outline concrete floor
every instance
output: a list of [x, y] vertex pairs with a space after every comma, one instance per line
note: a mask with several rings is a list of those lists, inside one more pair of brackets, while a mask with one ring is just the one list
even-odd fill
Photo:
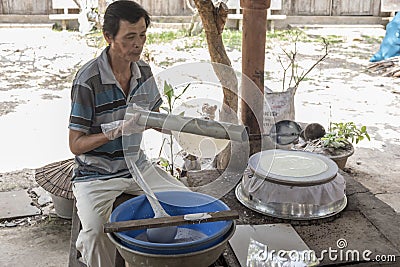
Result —
[[[290, 223], [294, 228], [310, 249], [315, 251], [316, 255], [322, 256], [322, 251], [331, 249], [336, 251], [330, 258], [327, 254], [321, 261], [321, 266], [345, 266], [349, 265], [362, 266], [400, 266], [400, 232], [398, 231], [400, 224], [400, 215], [394, 212], [392, 208], [377, 198], [363, 186], [346, 173], [342, 173], [345, 178], [347, 184], [346, 193], [348, 200], [348, 206], [340, 213], [332, 217], [308, 222], [284, 220], [261, 215], [243, 206], [236, 198], [233, 191], [223, 199], [232, 209], [239, 211], [240, 217], [237, 221], [237, 224], [247, 224]], [[374, 259], [380, 256], [392, 259], [388, 262], [367, 262], [360, 257], [361, 259], [340, 257], [340, 253], [344, 253], [351, 250], [361, 253], [367, 250], [371, 251], [370, 259]], [[232, 250], [228, 247], [228, 252], [224, 257], [230, 266], [239, 266]], [[346, 247], [339, 247], [339, 241], [346, 242]], [[333, 258], [336, 254], [337, 258]]]

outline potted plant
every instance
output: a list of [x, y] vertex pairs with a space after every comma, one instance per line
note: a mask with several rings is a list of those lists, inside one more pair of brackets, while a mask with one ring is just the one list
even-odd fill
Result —
[[[325, 132], [319, 124], [311, 124], [306, 126], [304, 130], [303, 137], [306, 141], [295, 145], [295, 149], [301, 149], [305, 151], [309, 151], [324, 154], [336, 162], [340, 169], [344, 169], [348, 158], [354, 153], [353, 143], [358, 143], [366, 138], [370, 141], [370, 137], [365, 126], [357, 127], [354, 122], [334, 122], [330, 124], [329, 131]], [[317, 137], [316, 139], [310, 138], [310, 136]], [[318, 132], [319, 136], [314, 133]]]

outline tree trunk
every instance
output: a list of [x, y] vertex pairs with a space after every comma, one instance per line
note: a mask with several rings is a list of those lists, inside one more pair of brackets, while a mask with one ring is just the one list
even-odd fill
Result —
[[[222, 85], [224, 97], [222, 108], [220, 115], [220, 120], [233, 123], [237, 123], [238, 99], [237, 93], [238, 91], [238, 82], [234, 71], [231, 67], [231, 62], [226, 52], [222, 38], [222, 34], [227, 17], [228, 9], [225, 3], [221, 3], [216, 7], [211, 0], [194, 0], [195, 4], [197, 8], [205, 30], [209, 53], [213, 63], [220, 63], [213, 66], [215, 72]], [[216, 160], [218, 169], [225, 169], [229, 163], [231, 151], [231, 147], [229, 146], [217, 156]]]
[[98, 26], [101, 30], [101, 28], [103, 24], [103, 20], [106, 9], [108, 5], [107, 4], [107, 0], [98, 0], [98, 11], [99, 19], [98, 23], [100, 24]]

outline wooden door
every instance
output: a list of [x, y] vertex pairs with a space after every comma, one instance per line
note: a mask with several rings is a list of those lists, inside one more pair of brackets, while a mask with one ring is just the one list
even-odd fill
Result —
[[1, 8], [1, 12], [0, 14], [11, 14], [32, 15], [39, 15], [48, 14], [48, 4], [47, 0], [1, 0], [0, 2]]
[[[191, 11], [187, 8], [186, 4], [186, 0], [167, 0], [169, 1], [163, 0], [136, 0], [139, 4], [143, 6], [151, 15], [156, 16], [170, 16], [168, 15], [176, 16], [191, 15]], [[194, 6], [194, 4], [191, 5]]]
[[374, 15], [374, 0], [333, 0], [332, 7], [332, 15], [337, 16], [370, 16]]
[[297, 0], [299, 1], [294, 1], [293, 0], [292, 5], [294, 4], [294, 12], [296, 15], [303, 16], [307, 15], [314, 16], [329, 16], [331, 11], [331, 0]]
[[381, 11], [384, 12], [395, 12], [400, 10], [400, 1], [398, 0], [382, 0], [381, 3]]

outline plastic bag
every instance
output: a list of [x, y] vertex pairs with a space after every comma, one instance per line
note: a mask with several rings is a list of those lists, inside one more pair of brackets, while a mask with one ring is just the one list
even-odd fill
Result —
[[309, 267], [316, 266], [320, 263], [315, 254], [310, 250], [289, 250], [291, 251], [281, 250], [277, 251], [269, 249], [268, 245], [257, 241], [250, 237], [250, 242], [249, 247], [247, 253], [247, 257], [246, 266], [249, 267]]
[[295, 120], [294, 97], [296, 89], [292, 87], [287, 89], [286, 91], [280, 92], [273, 92], [266, 87], [265, 92], [264, 112], [263, 121], [264, 133], [269, 133], [274, 126], [276, 122], [283, 120]]
[[391, 22], [389, 22], [386, 27], [386, 33], [384, 38], [381, 44], [379, 51], [371, 57], [370, 62], [375, 62], [400, 55], [400, 12], [398, 12]]
[[[281, 92], [274, 92], [269, 89], [265, 86], [264, 116], [263, 117], [263, 130], [265, 134], [269, 134], [271, 130], [275, 123], [284, 120], [295, 120], [294, 96], [297, 89], [293, 87], [289, 88], [285, 91]], [[279, 145], [274, 142], [269, 137], [264, 140], [264, 149], [272, 149], [276, 148], [289, 149], [291, 145]]]
[[128, 108], [127, 113], [128, 111], [130, 116], [126, 115], [124, 120], [120, 120], [114, 121], [109, 123], [101, 124], [101, 129], [103, 133], [109, 140], [113, 140], [122, 136], [123, 135], [130, 135], [136, 133], [140, 133], [145, 130], [145, 126], [137, 124], [141, 114], [135, 110], [144, 110], [135, 104], [133, 104]]
[[248, 248], [248, 252], [246, 266], [249, 267], [306, 267], [317, 266], [319, 262], [315, 255], [310, 255], [309, 252], [311, 251], [299, 251], [293, 250], [289, 251], [281, 250], [280, 251], [270, 250], [267, 245], [250, 238], [250, 243]]

